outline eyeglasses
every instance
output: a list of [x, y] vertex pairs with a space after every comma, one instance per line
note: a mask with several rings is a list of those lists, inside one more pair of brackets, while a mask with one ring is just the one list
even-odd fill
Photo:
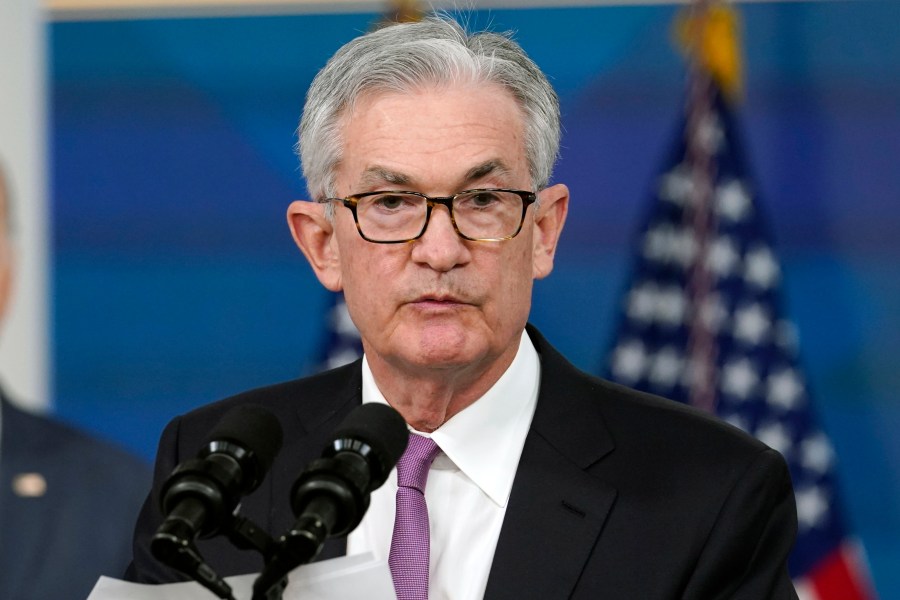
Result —
[[352, 195], [345, 198], [325, 198], [319, 202], [339, 202], [352, 211], [359, 234], [367, 241], [377, 243], [402, 243], [419, 239], [425, 232], [435, 205], [443, 205], [448, 209], [455, 232], [464, 239], [474, 241], [501, 241], [513, 238], [520, 232], [528, 206], [536, 202], [538, 196], [534, 192], [506, 189], [472, 189], [447, 197], [431, 197], [416, 192], [400, 191], [376, 191]]

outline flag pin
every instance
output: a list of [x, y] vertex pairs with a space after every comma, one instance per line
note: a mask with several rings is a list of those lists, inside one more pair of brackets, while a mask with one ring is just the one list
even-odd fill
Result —
[[41, 497], [46, 493], [47, 487], [47, 482], [42, 474], [33, 472], [21, 473], [13, 477], [12, 486], [14, 493], [18, 496], [26, 498], [32, 498]]

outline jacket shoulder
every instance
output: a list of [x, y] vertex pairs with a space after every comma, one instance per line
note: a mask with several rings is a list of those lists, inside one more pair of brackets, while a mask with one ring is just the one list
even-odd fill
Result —
[[731, 458], [744, 462], [767, 450], [767, 446], [745, 432], [715, 416], [690, 406], [651, 394], [638, 391], [584, 372], [570, 363], [531, 327], [529, 333], [542, 358], [542, 378], [541, 401], [538, 410], [543, 412], [544, 422], [552, 422], [557, 429], [567, 428], [570, 432], [573, 427], [584, 437], [588, 435], [606, 437], [618, 455], [626, 454], [638, 461], [643, 457], [661, 462], [669, 460], [725, 465]]

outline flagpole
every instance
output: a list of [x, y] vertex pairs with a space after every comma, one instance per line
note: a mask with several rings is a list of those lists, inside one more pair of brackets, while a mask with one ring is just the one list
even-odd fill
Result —
[[716, 177], [714, 155], [713, 115], [712, 105], [714, 91], [711, 78], [701, 59], [709, 2], [705, 0], [695, 0], [688, 9], [691, 25], [686, 36], [686, 52], [688, 63], [687, 79], [688, 93], [685, 136], [691, 193], [688, 197], [683, 215], [685, 230], [693, 232], [695, 258], [688, 273], [687, 290], [690, 309], [687, 346], [687, 367], [689, 403], [714, 415], [716, 407], [716, 365], [718, 350], [716, 335], [703, 317], [704, 309], [710, 305], [715, 283], [711, 275], [707, 259], [709, 252], [711, 234], [716, 230], [713, 207], [713, 183]]

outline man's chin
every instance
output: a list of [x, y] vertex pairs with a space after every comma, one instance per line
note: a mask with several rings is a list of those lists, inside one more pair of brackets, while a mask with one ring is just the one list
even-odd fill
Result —
[[477, 340], [473, 339], [473, 330], [461, 323], [455, 322], [446, 322], [437, 323], [433, 321], [417, 328], [411, 337], [407, 348], [412, 351], [408, 358], [414, 363], [423, 367], [442, 369], [470, 363], [476, 356]]

